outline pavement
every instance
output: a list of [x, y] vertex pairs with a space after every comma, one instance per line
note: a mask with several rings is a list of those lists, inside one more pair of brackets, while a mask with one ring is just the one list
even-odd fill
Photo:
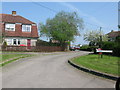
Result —
[[89, 52], [81, 51], [73, 51], [71, 52], [58, 52], [46, 55], [39, 55], [31, 57], [18, 60], [14, 62], [10, 63], [6, 65], [2, 68], [2, 88], [114, 88], [115, 86], [115, 81], [110, 80], [98, 77], [99, 76], [95, 76], [88, 73], [86, 73], [75, 68], [68, 64], [68, 59], [78, 56], [89, 54]]

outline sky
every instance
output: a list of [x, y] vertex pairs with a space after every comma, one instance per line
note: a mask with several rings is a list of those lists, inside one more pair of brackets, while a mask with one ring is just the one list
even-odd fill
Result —
[[[118, 30], [117, 25], [118, 27], [118, 2], [37, 2], [31, 1], [33, 2], [2, 2], [2, 13], [9, 14], [11, 14], [12, 11], [16, 11], [18, 15], [20, 15], [38, 24], [41, 23], [39, 22], [45, 23], [48, 18], [53, 18], [57, 13], [61, 11], [72, 12], [76, 11], [78, 13], [79, 17], [83, 19], [84, 23], [84, 30], [82, 30], [80, 31], [81, 35], [80, 37], [76, 37], [76, 40], [72, 43], [75, 44], [88, 44], [88, 42], [84, 41], [83, 38], [84, 33], [88, 32], [90, 30], [99, 30], [101, 26], [102, 27], [102, 31], [106, 34], [113, 30], [117, 31]], [[45, 40], [49, 40], [45, 37], [40, 37], [40, 39]]]

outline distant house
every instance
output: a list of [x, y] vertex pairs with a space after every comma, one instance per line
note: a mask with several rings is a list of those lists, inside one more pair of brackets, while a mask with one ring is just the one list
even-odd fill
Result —
[[120, 36], [120, 31], [114, 31], [112, 30], [111, 32], [107, 34], [109, 39], [109, 41], [115, 41], [116, 37]]
[[36, 42], [38, 38], [38, 34], [37, 27], [36, 23], [33, 22], [21, 16], [16, 14], [16, 11], [12, 11], [12, 14], [0, 14], [0, 17], [2, 17], [2, 21], [0, 21], [0, 26], [2, 27], [2, 31], [1, 29], [3, 36], [4, 34], [4, 39], [7, 43], [7, 45], [11, 45], [18, 46], [22, 45], [27, 46], [36, 46]]
[[51, 39], [50, 42], [53, 43], [61, 43], [57, 40], [55, 40]]

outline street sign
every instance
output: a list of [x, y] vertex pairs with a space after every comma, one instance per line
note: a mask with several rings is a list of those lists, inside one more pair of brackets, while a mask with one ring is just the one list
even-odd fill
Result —
[[112, 53], [114, 51], [110, 50], [100, 50], [96, 49], [96, 52], [101, 52]]

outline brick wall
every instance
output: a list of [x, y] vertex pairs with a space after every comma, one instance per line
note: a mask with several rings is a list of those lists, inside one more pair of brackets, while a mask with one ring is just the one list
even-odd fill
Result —
[[[64, 48], [59, 46], [28, 46], [30, 47], [24, 46], [7, 46], [6, 49], [1, 49], [4, 51], [27, 51], [40, 52], [49, 52], [60, 51], [64, 51]], [[29, 48], [29, 49], [28, 50], [28, 48]]]

